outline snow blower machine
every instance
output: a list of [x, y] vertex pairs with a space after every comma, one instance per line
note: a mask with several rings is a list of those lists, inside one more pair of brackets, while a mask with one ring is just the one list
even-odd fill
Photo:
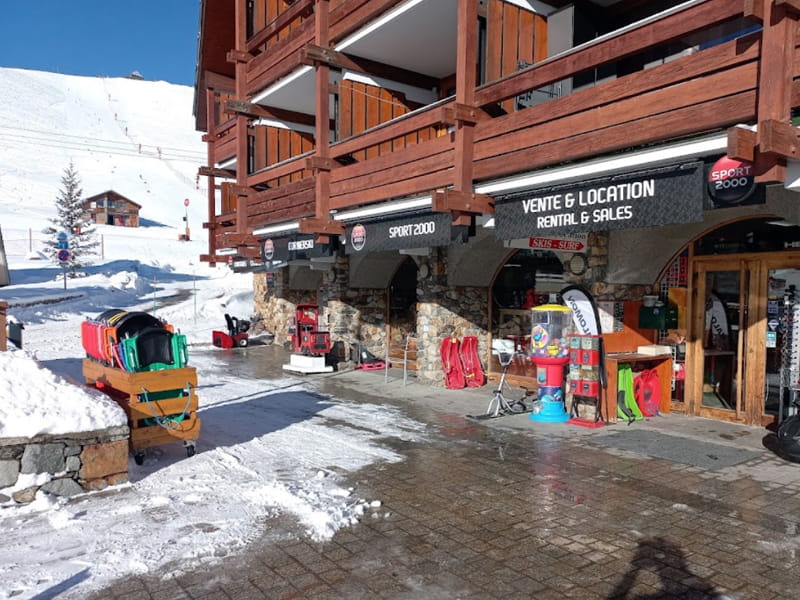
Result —
[[252, 322], [245, 320], [241, 320], [228, 314], [224, 314], [227, 327], [227, 333], [217, 330], [212, 331], [212, 344], [216, 347], [227, 349], [236, 347], [243, 348], [249, 346], [249, 335], [247, 332], [250, 328]]
[[129, 444], [137, 465], [144, 462], [144, 448], [182, 440], [188, 456], [195, 455], [195, 442], [199, 436], [200, 420], [196, 415], [198, 406], [196, 369], [187, 366], [188, 360], [186, 337], [175, 332], [173, 326], [147, 313], [111, 309], [81, 323], [81, 341], [87, 357], [83, 362], [83, 374], [87, 383], [106, 393], [120, 405], [127, 415], [130, 432]]
[[291, 335], [292, 351], [289, 364], [282, 365], [284, 370], [307, 374], [316, 373], [331, 372], [334, 368], [326, 363], [326, 356], [331, 350], [330, 332], [318, 330], [319, 312], [317, 305], [311, 304], [299, 304], [296, 308]]

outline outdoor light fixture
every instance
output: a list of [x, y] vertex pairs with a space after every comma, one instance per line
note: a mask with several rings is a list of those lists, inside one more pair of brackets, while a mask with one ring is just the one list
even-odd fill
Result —
[[253, 231], [253, 235], [258, 236], [266, 236], [271, 234], [299, 230], [299, 223], [295, 221], [293, 222], [285, 223], [264, 227]]

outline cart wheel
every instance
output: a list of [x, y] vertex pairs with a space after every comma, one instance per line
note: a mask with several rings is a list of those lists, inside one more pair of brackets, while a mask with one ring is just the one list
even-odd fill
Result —
[[186, 445], [186, 449], [187, 457], [191, 457], [195, 455], [196, 451], [195, 445], [192, 443]]
[[137, 465], [143, 465], [144, 461], [144, 454], [143, 452], [139, 452], [134, 454], [134, 460]]

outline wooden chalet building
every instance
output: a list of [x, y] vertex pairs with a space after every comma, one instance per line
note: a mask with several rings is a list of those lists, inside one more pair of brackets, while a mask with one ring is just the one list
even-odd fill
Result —
[[85, 199], [84, 204], [85, 209], [91, 216], [93, 222], [97, 224], [130, 227], [139, 227], [139, 213], [141, 205], [112, 190], [108, 190], [99, 194], [94, 195]]
[[[501, 370], [491, 345], [506, 338], [525, 351], [530, 343], [530, 306], [552, 301], [568, 283], [587, 287], [597, 301], [607, 352], [636, 352], [640, 345], [670, 344], [671, 357], [626, 356], [634, 365], [659, 368], [662, 380], [661, 409], [758, 425], [781, 417], [799, 382], [798, 364], [787, 359], [800, 339], [793, 331], [794, 291], [800, 284], [800, 209], [797, 130], [792, 119], [800, 101], [797, 53], [800, 0], [594, 0], [571, 3], [558, 0], [203, 0], [194, 106], [197, 128], [205, 133], [209, 156], [199, 173], [209, 178], [209, 250], [201, 259], [254, 272], [257, 312], [282, 341], [296, 303], [318, 302], [333, 338], [348, 347], [363, 343], [376, 356], [415, 340], [418, 378], [441, 383], [440, 345], [447, 336], [478, 336], [482, 360], [494, 374]], [[520, 353], [510, 369], [517, 380], [535, 382], [536, 367]], [[612, 355], [610, 372], [625, 355]]]

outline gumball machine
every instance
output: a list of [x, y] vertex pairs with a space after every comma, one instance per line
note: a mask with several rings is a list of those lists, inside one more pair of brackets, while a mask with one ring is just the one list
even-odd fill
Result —
[[552, 423], [568, 422], [569, 417], [564, 404], [564, 369], [569, 360], [569, 342], [568, 337], [573, 331], [572, 311], [563, 305], [547, 304], [532, 308], [531, 357], [537, 369], [538, 399], [530, 416], [530, 420]]

